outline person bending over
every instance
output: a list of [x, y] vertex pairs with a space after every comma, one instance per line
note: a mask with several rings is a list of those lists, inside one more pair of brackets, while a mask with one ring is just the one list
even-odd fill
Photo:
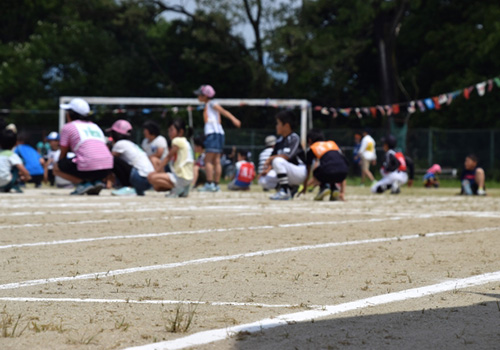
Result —
[[279, 137], [271, 155], [266, 161], [264, 165], [264, 169], [259, 180], [259, 184], [266, 190], [277, 188], [278, 192], [269, 198], [272, 200], [289, 200], [293, 198], [291, 190], [295, 191], [299, 185], [303, 183], [307, 176], [307, 169], [305, 163], [305, 153], [300, 143], [300, 137], [293, 130], [292, 125], [295, 115], [290, 111], [281, 111], [276, 116], [276, 132]]

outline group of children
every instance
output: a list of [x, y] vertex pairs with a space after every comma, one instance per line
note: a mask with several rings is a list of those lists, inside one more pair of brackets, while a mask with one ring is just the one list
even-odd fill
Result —
[[[158, 124], [148, 120], [143, 126], [144, 139], [140, 147], [132, 141], [132, 126], [127, 120], [119, 119], [107, 130], [108, 138], [96, 123], [90, 121], [90, 107], [84, 99], [76, 98], [59, 106], [66, 111], [66, 123], [59, 134], [52, 132], [46, 137], [50, 145], [45, 160], [31, 147], [23, 144], [23, 138], [18, 136], [12, 128], [2, 128], [0, 136], [0, 190], [6, 192], [16, 188], [18, 180], [25, 182], [33, 181], [37, 187], [45, 179], [60, 186], [75, 185], [73, 195], [97, 195], [103, 188], [119, 187], [112, 191], [112, 195], [144, 195], [146, 190], [169, 191], [168, 197], [187, 197], [192, 186], [203, 192], [219, 192], [222, 171], [221, 156], [224, 146], [224, 130], [221, 123], [221, 115], [230, 120], [237, 129], [242, 125], [236, 117], [213, 100], [216, 91], [209, 85], [202, 85], [194, 93], [205, 106], [203, 111], [204, 125], [204, 138], [195, 140], [195, 149], [200, 156], [195, 160], [189, 140], [193, 131], [180, 119], [174, 120], [169, 126], [170, 148], [165, 137], [161, 136]], [[305, 193], [307, 188], [319, 186], [319, 190], [314, 199], [344, 200], [349, 163], [339, 147], [333, 140], [327, 140], [321, 131], [313, 129], [307, 135], [307, 153], [302, 147], [299, 136], [293, 129], [295, 116], [292, 111], [286, 110], [276, 114], [276, 133], [279, 138], [268, 136], [265, 141], [266, 149], [259, 155], [258, 183], [265, 190], [278, 190], [269, 198], [273, 200], [288, 200]], [[376, 162], [375, 141], [365, 130], [358, 151], [363, 181], [366, 177], [372, 181], [371, 193], [382, 193], [387, 190], [394, 194], [399, 193], [402, 185], [407, 184], [411, 187], [414, 177], [413, 160], [396, 150], [396, 139], [390, 135], [382, 140], [385, 153], [381, 171], [382, 178], [377, 182], [368, 168]], [[245, 150], [238, 150], [234, 177], [228, 186], [228, 190], [248, 190], [256, 175], [255, 167]], [[478, 159], [471, 154], [466, 159], [462, 182], [462, 194], [469, 194], [485, 195], [483, 169], [477, 167]], [[439, 186], [437, 175], [442, 171], [438, 164], [430, 168], [424, 178], [427, 187]], [[198, 186], [202, 171], [206, 180], [203, 186]]]

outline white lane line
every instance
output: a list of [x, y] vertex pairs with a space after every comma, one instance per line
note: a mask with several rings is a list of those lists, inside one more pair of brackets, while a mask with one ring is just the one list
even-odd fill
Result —
[[118, 219], [89, 220], [78, 221], [62, 222], [45, 223], [25, 224], [1, 225], [0, 229], [17, 229], [24, 228], [41, 227], [45, 227], [65, 225], [79, 225], [96, 224], [111, 223], [129, 221], [150, 221], [161, 220], [184, 219], [189, 219], [191, 216], [169, 216], [165, 217], [145, 218], [131, 218], [133, 217]]
[[60, 303], [64, 302], [75, 303], [95, 303], [112, 304], [116, 303], [135, 304], [175, 304], [221, 306], [248, 306], [262, 308], [298, 308], [317, 309], [321, 309], [325, 306], [317, 305], [271, 304], [235, 302], [216, 302], [200, 301], [178, 300], [142, 300], [120, 299], [106, 299], [84, 298], [44, 298], [22, 297], [0, 297], [0, 301], [21, 302], [41, 302]]
[[309, 245], [260, 251], [247, 253], [243, 253], [225, 256], [219, 256], [208, 258], [203, 258], [173, 263], [129, 268], [103, 272], [99, 272], [73, 276], [69, 276], [32, 280], [4, 284], [0, 286], [0, 290], [8, 290], [47, 284], [71, 281], [105, 278], [121, 275], [134, 273], [169, 269], [188, 266], [246, 258], [257, 257], [261, 257], [274, 254], [283, 253], [295, 252], [336, 247], [388, 242], [415, 239], [426, 237], [432, 237], [463, 234], [478, 232], [483, 232], [500, 230], [500, 227], [490, 227], [480, 229], [429, 233], [424, 236], [417, 234], [402, 236], [379, 238], [353, 241], [325, 243], [316, 245]]
[[[395, 217], [389, 218], [378, 218], [370, 219], [348, 220], [339, 221], [317, 222], [311, 222], [290, 224], [268, 225], [262, 226], [240, 227], [209, 229], [180, 231], [157, 233], [152, 233], [128, 235], [108, 236], [101, 237], [85, 238], [66, 240], [47, 241], [39, 242], [13, 244], [0, 246], [0, 250], [16, 248], [69, 244], [84, 243], [109, 240], [132, 239], [137, 239], [161, 237], [189, 234], [198, 234], [215, 233], [236, 231], [255, 230], [262, 230], [295, 227], [320, 226], [344, 224], [363, 223], [370, 223], [388, 221], [397, 221], [402, 220], [405, 218]], [[428, 218], [430, 214], [425, 214], [422, 218]]]
[[[14, 209], [19, 208], [29, 208], [33, 207], [40, 208], [53, 208], [76, 207], [105, 207], [126, 206], [130, 207], [135, 206], [144, 206], [145, 202], [133, 201], [109, 201], [105, 202], [101, 201], [97, 202], [91, 201], [74, 201], [70, 200], [58, 201], [48, 201], [44, 200], [42, 204], [40, 201], [30, 201], [11, 203], [4, 203], [0, 202], [0, 208]], [[217, 204], [215, 203], [240, 202], [248, 202], [248, 199], [223, 199], [219, 200], [207, 200], [203, 203]], [[166, 206], [172, 203], [165, 200], [160, 203]], [[132, 197], [136, 199], [140, 197]]]
[[251, 206], [196, 206], [174, 207], [169, 206], [159, 207], [147, 207], [141, 206], [141, 208], [127, 209], [120, 209], [78, 210], [70, 210], [62, 211], [64, 210], [50, 211], [20, 212], [10, 212], [0, 213], [0, 217], [19, 216], [29, 216], [52, 215], [66, 215], [89, 214], [94, 214], [92, 213], [101, 214], [124, 213], [134, 213], [166, 211], [193, 211], [208, 210], [219, 211], [217, 210], [226, 211], [231, 211], [250, 210], [254, 208]]
[[303, 322], [310, 322], [313, 320], [346, 312], [380, 305], [424, 297], [426, 296], [485, 284], [500, 281], [500, 271], [479, 275], [466, 278], [447, 281], [432, 285], [415, 288], [387, 294], [380, 295], [337, 305], [327, 306], [320, 310], [310, 310], [263, 319], [258, 321], [227, 328], [211, 330], [197, 333], [178, 339], [140, 346], [128, 348], [124, 350], [172, 350], [183, 349], [195, 346], [199, 346], [229, 338], [240, 332], [248, 332], [253, 333], [281, 326], [285, 326], [290, 323]]

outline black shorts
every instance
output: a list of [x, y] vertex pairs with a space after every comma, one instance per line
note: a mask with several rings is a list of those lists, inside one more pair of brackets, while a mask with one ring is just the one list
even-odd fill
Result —
[[323, 184], [327, 184], [325, 183], [332, 184], [339, 183], [345, 180], [347, 176], [347, 172], [339, 172], [334, 169], [330, 169], [325, 167], [320, 166], [313, 171], [313, 176], [319, 181]]
[[111, 171], [113, 169], [108, 169], [89, 171], [79, 171], [76, 164], [71, 159], [65, 158], [58, 161], [58, 166], [60, 170], [64, 173], [74, 176], [83, 180], [84, 181], [95, 181], [104, 179]]

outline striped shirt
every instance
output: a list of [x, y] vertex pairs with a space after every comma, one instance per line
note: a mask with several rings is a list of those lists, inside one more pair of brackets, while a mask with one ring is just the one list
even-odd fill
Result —
[[266, 161], [271, 155], [273, 151], [273, 147], [269, 147], [265, 149], [259, 154], [259, 159], [258, 172], [260, 175], [264, 169], [264, 164]]
[[97, 125], [88, 121], [76, 120], [65, 125], [62, 129], [60, 135], [60, 143], [61, 147], [67, 147], [75, 153], [75, 157], [73, 160], [77, 165], [78, 171], [91, 171], [109, 169], [113, 169], [113, 157], [107, 146], [103, 132]]

